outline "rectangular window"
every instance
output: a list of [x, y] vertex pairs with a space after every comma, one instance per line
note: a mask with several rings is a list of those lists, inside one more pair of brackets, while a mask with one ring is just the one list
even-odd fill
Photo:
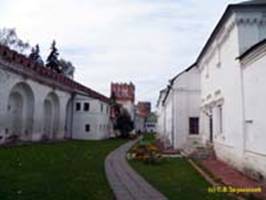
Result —
[[87, 101], [85, 104], [84, 102], [84, 111], [89, 111], [90, 107], [90, 105]]
[[190, 117], [189, 120], [189, 133], [193, 135], [195, 135], [199, 134], [199, 118], [197, 117]]
[[219, 105], [218, 107], [218, 111], [219, 125], [219, 132], [222, 133], [223, 133], [223, 110], [222, 105]]
[[90, 125], [88, 124], [85, 125], [85, 130], [86, 132], [90, 132]]
[[78, 103], [76, 103], [76, 111], [80, 111], [81, 109], [81, 105], [78, 101]]

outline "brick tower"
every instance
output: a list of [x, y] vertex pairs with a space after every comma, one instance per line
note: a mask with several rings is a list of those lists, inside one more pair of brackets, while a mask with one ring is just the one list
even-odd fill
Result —
[[134, 119], [134, 110], [135, 92], [135, 88], [134, 84], [130, 82], [129, 84], [125, 83], [111, 83], [111, 96], [113, 95], [115, 98], [117, 103], [122, 105], [128, 111], [130, 115], [132, 120]]

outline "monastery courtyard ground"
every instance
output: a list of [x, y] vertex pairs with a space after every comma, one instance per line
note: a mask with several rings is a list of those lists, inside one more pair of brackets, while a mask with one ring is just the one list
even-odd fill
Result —
[[[232, 199], [227, 196], [219, 194], [208, 194], [207, 189], [209, 185], [184, 159], [178, 158], [167, 159], [162, 163], [158, 165], [148, 165], [138, 161], [131, 161], [128, 163], [125, 158], [127, 151], [134, 143], [134, 141], [129, 142], [119, 139], [114, 139], [103, 141], [68, 141], [55, 144], [36, 144], [14, 147], [2, 147], [0, 150], [0, 199], [21, 200], [41, 199], [50, 200], [66, 200], [97, 199], [102, 200], [107, 199], [111, 200], [116, 198], [125, 200], [134, 199], [152, 199], [157, 200], [169, 199], [180, 200], [184, 199], [189, 200], [200, 199], [223, 200]], [[144, 140], [152, 140], [152, 137], [145, 137]], [[133, 170], [130, 166], [131, 164], [136, 171]]]
[[113, 199], [113, 194], [108, 184], [104, 171], [104, 160], [107, 154], [125, 142], [126, 140], [118, 140], [96, 141], [71, 141], [55, 144], [35, 144], [18, 147], [5, 148], [1, 147], [0, 152], [0, 200], [79, 200], [83, 199], [108, 200]]
[[[198, 174], [194, 168], [183, 158], [167, 158], [160, 164], [156, 165], [152, 165], [146, 164], [140, 161], [134, 161], [132, 160], [129, 162], [131, 166], [151, 184], [167, 197], [168, 199], [175, 200], [196, 200], [232, 200], [236, 198], [220, 193], [208, 193], [208, 189], [210, 186], [210, 184], [206, 182], [204, 178]], [[145, 137], [144, 140], [153, 142], [151, 141], [154, 140], [150, 137]]]

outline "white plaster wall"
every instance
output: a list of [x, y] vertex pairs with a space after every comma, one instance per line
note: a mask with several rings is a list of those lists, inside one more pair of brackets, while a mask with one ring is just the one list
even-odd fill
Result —
[[56, 138], [64, 138], [65, 117], [65, 113], [66, 103], [70, 96], [67, 92], [61, 91], [39, 83], [30, 79], [23, 77], [22, 76], [8, 71], [3, 69], [3, 66], [0, 66], [0, 80], [1, 84], [0, 97], [0, 132], [5, 138], [9, 135], [5, 133], [9, 122], [7, 117], [6, 117], [8, 101], [9, 95], [12, 89], [16, 84], [20, 83], [24, 83], [28, 85], [31, 89], [33, 93], [34, 97], [34, 103], [33, 108], [34, 112], [33, 117], [33, 130], [30, 136], [29, 140], [37, 140], [41, 139], [42, 135], [46, 133], [43, 132], [43, 105], [45, 97], [51, 92], [55, 93], [58, 96], [60, 108], [58, 129], [56, 134]]
[[191, 141], [200, 141], [200, 135], [189, 135], [189, 117], [199, 117], [200, 113], [200, 74], [198, 69], [195, 67], [190, 70], [181, 74], [175, 81], [173, 85], [173, 90], [172, 95], [174, 95], [174, 103], [173, 107], [174, 111], [173, 117], [174, 147], [176, 149], [181, 149], [185, 147]]
[[166, 123], [164, 122], [166, 121], [165, 118], [166, 113], [165, 115], [166, 110], [164, 105], [163, 104], [163, 100], [165, 96], [166, 93], [165, 90], [161, 92], [158, 100], [157, 108], [156, 112], [157, 118], [156, 130], [159, 138], [164, 138], [165, 136], [165, 127]]
[[[209, 119], [206, 114], [206, 112], [213, 112], [213, 132], [215, 148], [218, 156], [219, 157], [224, 160], [234, 160], [236, 166], [241, 166], [243, 151], [243, 107], [241, 87], [241, 74], [239, 61], [235, 59], [239, 56], [239, 34], [238, 29], [235, 23], [235, 15], [232, 15], [231, 17], [224, 26], [223, 31], [216, 39], [201, 60], [199, 64], [201, 71], [201, 120], [202, 120], [200, 129], [205, 143], [209, 140]], [[216, 107], [220, 104], [223, 108], [223, 133], [218, 132], [217, 124], [218, 124], [216, 112]], [[229, 147], [234, 149], [234, 154], [232, 155], [225, 153], [221, 147], [222, 144], [225, 147]]]
[[244, 67], [243, 72], [244, 93], [245, 101], [246, 128], [247, 133], [246, 136], [247, 137], [246, 148], [248, 150], [266, 154], [266, 147], [265, 143], [266, 139], [266, 122], [265, 124], [266, 118], [265, 119], [266, 108], [265, 103], [266, 95], [264, 87], [266, 86], [266, 81], [265, 77], [266, 71], [266, 56], [263, 57], [247, 66]]
[[170, 94], [169, 94], [167, 99], [166, 100], [164, 105], [165, 107], [165, 114], [164, 118], [165, 116], [164, 123], [165, 123], [164, 126], [165, 137], [172, 143], [173, 143], [173, 112], [173, 99], [170, 91]]
[[[246, 132], [245, 137], [245, 163], [249, 168], [257, 170], [262, 173], [266, 178], [266, 147], [265, 143], [266, 139], [266, 117], [265, 119], [266, 108], [265, 104], [266, 96], [265, 90], [266, 84], [265, 73], [266, 75], [266, 57], [265, 53], [259, 57], [249, 60], [251, 61], [242, 67], [243, 71], [243, 80], [245, 103], [245, 128]], [[253, 164], [256, 163], [256, 165]]]
[[[266, 37], [265, 9], [259, 9], [255, 10], [251, 9], [250, 10], [240, 11], [232, 15], [221, 29], [217, 36], [201, 60], [199, 64], [201, 71], [201, 117], [200, 128], [205, 143], [209, 138], [209, 119], [206, 113], [213, 112], [213, 122], [214, 146], [217, 156], [221, 159], [233, 165], [241, 170], [248, 168], [254, 169], [265, 175], [266, 164], [265, 157], [265, 133], [263, 136], [264, 126], [263, 127], [265, 108], [263, 100], [265, 96], [262, 90], [265, 81], [263, 76], [266, 72], [265, 67], [265, 59], [262, 59], [245, 68], [243, 72], [243, 81], [240, 63], [236, 58], [242, 53], [253, 45]], [[218, 128], [217, 105], [222, 105], [223, 109], [223, 132], [221, 133]]]
[[159, 105], [158, 105], [156, 113], [157, 115], [157, 122], [156, 126], [157, 134], [160, 136], [158, 137], [163, 137], [165, 133], [164, 132], [164, 118], [165, 114], [164, 110], [165, 110], [163, 106], [162, 107], [162, 102], [160, 101]]
[[135, 114], [135, 118], [134, 125], [135, 131], [139, 131], [144, 132], [145, 129], [144, 128], [145, 118], [140, 116], [137, 114]]
[[[74, 109], [72, 138], [77, 139], [90, 139], [95, 140], [104, 139], [109, 137], [109, 128], [110, 130], [109, 123], [109, 105], [98, 100], [90, 98], [90, 97], [79, 95], [75, 97], [74, 104]], [[89, 111], [84, 111], [83, 108], [85, 102], [89, 103], [90, 107]], [[76, 103], [78, 103], [78, 101], [81, 105], [81, 109], [80, 111], [76, 111]], [[86, 123], [90, 125], [90, 131], [86, 133], [85, 127]], [[101, 104], [103, 104], [103, 109], [101, 112]]]

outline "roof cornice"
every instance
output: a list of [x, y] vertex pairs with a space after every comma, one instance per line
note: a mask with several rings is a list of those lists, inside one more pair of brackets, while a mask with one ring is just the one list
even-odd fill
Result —
[[30, 74], [32, 79], [36, 79], [39, 77], [37, 76], [43, 77], [50, 80], [60, 86], [61, 84], [62, 88], [66, 88], [64, 87], [70, 88], [74, 92], [79, 91], [84, 93], [93, 98], [95, 98], [107, 103], [111, 100], [107, 97], [81, 84], [67, 77], [57, 73], [49, 69], [42, 65], [35, 63], [30, 59], [23, 55], [15, 51], [10, 49], [6, 46], [0, 45], [0, 57], [6, 62], [12, 64], [12, 67], [14, 64], [14, 68], [17, 68], [16, 72], [17, 71], [24, 74]]
[[219, 32], [224, 23], [226, 22], [234, 11], [240, 9], [247, 9], [262, 8], [262, 7], [266, 8], [266, 3], [254, 4], [246, 2], [247, 3], [239, 4], [232, 4], [228, 5], [225, 11], [217, 24], [214, 29], [204, 46], [196, 60], [196, 63], [200, 63], [201, 60], [203, 56], [204, 56], [208, 49], [210, 47], [216, 36]]

